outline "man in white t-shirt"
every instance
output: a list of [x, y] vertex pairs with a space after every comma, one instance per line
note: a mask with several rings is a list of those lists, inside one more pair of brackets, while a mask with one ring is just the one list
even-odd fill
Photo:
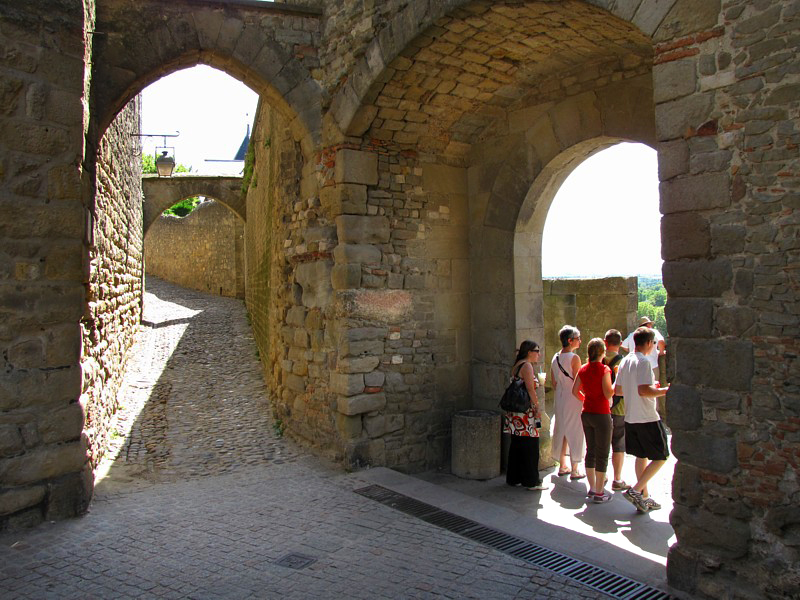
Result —
[[[655, 343], [652, 349], [646, 356], [650, 363], [654, 372], [655, 381], [659, 381], [659, 371], [658, 360], [659, 356], [665, 353], [665, 340], [662, 334], [658, 330], [654, 328], [654, 323], [649, 316], [641, 316], [639, 323], [639, 327], [646, 327], [652, 330], [655, 336]], [[631, 332], [622, 343], [620, 348], [625, 353], [633, 353], [635, 349], [635, 345], [633, 340], [633, 336], [635, 332]]]
[[670, 386], [658, 387], [647, 355], [655, 346], [655, 336], [653, 330], [647, 327], [640, 327], [633, 334], [634, 347], [635, 351], [627, 355], [620, 364], [615, 382], [615, 394], [623, 396], [625, 403], [625, 435], [626, 453], [636, 456], [635, 467], [638, 482], [623, 494], [641, 513], [662, 508], [648, 494], [647, 483], [665, 463], [669, 455], [666, 432], [657, 410], [657, 398], [666, 394]]

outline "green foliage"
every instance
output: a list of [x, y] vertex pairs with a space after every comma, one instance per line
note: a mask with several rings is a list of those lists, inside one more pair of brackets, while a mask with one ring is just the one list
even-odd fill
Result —
[[182, 218], [191, 213], [201, 202], [201, 197], [191, 197], [182, 200], [164, 211], [163, 214]]
[[666, 291], [660, 279], [640, 278], [638, 288], [638, 316], [646, 315], [654, 320], [654, 327], [657, 329], [666, 337], [667, 333], [667, 325], [664, 313], [664, 308], [666, 301]]
[[285, 429], [285, 424], [278, 418], [272, 425], [274, 433], [278, 438], [283, 437]]
[[[245, 158], [243, 170], [242, 185], [242, 192], [246, 194], [253, 178], [255, 161], [255, 154], [254, 145], [252, 142], [248, 147]], [[256, 182], [253, 182], [255, 188]]]

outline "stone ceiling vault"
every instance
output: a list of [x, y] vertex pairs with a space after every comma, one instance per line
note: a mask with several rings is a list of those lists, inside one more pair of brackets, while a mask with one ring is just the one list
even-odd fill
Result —
[[629, 75], [638, 75], [650, 70], [652, 51], [651, 41], [632, 25], [584, 2], [574, 0], [562, 2], [474, 2], [439, 19], [411, 42], [388, 66], [368, 91], [347, 132], [414, 148], [423, 153], [442, 154], [456, 160], [464, 160], [472, 146], [508, 109], [580, 93], [587, 85], [598, 87]]

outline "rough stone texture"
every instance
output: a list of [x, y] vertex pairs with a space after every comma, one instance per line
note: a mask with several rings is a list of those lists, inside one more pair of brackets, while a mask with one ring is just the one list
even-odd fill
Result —
[[225, 296], [244, 298], [244, 222], [226, 206], [212, 200], [201, 203], [193, 212], [183, 218], [163, 215], [154, 223], [146, 234], [144, 248], [147, 273], [183, 286]]
[[500, 474], [501, 450], [501, 436], [500, 415], [499, 411], [481, 410], [466, 410], [457, 412], [453, 417], [452, 426], [452, 445], [451, 472], [455, 475], [468, 479], [479, 479], [484, 480], [496, 477]]

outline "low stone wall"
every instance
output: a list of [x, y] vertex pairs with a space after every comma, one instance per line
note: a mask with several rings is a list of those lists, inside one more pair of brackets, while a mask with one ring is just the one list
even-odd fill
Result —
[[595, 279], [543, 279], [544, 303], [545, 341], [536, 340], [546, 345], [548, 355], [542, 358], [547, 366], [560, 348], [558, 333], [563, 325], [568, 324], [578, 327], [582, 335], [582, 344], [577, 353], [581, 356], [582, 361], [586, 361], [586, 347], [590, 339], [597, 337], [602, 338], [607, 330], [613, 328], [618, 329], [624, 337], [636, 327], [638, 300], [638, 279], [634, 277], [611, 277]]
[[215, 201], [202, 202], [192, 213], [183, 218], [162, 215], [153, 225], [147, 233], [144, 243], [147, 273], [182, 286], [224, 296], [244, 298], [244, 223], [227, 207]]

